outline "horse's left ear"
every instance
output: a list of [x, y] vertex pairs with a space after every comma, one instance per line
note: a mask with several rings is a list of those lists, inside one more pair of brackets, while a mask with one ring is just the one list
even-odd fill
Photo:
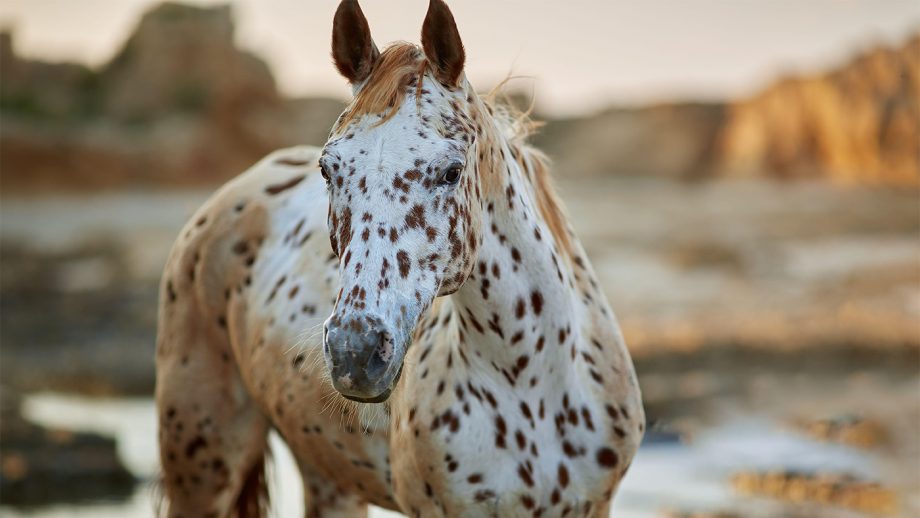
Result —
[[462, 42], [452, 14], [443, 0], [430, 0], [429, 7], [423, 25], [421, 38], [424, 51], [432, 65], [436, 76], [439, 81], [447, 86], [452, 87], [458, 86], [465, 62], [465, 54]]
[[357, 0], [342, 0], [334, 15], [332, 39], [332, 53], [335, 66], [344, 77], [354, 86], [368, 78], [379, 56], [379, 52], [371, 37], [369, 26]]

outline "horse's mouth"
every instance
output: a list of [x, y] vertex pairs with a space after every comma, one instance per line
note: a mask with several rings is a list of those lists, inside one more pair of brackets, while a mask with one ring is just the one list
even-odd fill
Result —
[[392, 392], [393, 389], [400, 380], [403, 368], [401, 364], [400, 367], [389, 388], [388, 388], [380, 394], [374, 397], [366, 398], [340, 393], [345, 399], [360, 403], [381, 403], [387, 401]]
[[391, 389], [388, 389], [379, 395], [372, 398], [363, 398], [342, 394], [343, 397], [349, 400], [360, 403], [381, 403], [386, 401], [389, 397], [392, 391]]

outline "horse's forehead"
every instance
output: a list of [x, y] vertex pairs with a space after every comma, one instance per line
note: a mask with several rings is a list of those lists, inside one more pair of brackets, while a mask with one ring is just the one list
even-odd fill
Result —
[[442, 136], [435, 126], [425, 121], [429, 116], [422, 113], [415, 113], [411, 110], [401, 109], [397, 114], [381, 124], [376, 124], [376, 118], [372, 116], [358, 121], [341, 136], [330, 141], [327, 145], [327, 152], [356, 167], [356, 174], [366, 174], [376, 172], [402, 173], [405, 168], [417, 168], [426, 166], [440, 157], [452, 155], [462, 155], [465, 151], [458, 141]]

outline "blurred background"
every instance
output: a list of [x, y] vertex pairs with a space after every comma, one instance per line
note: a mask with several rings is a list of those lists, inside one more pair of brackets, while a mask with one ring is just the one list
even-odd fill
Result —
[[[617, 517], [843, 516], [920, 516], [920, 2], [913, 0], [657, 0], [635, 1], [467, 0], [451, 4], [467, 49], [467, 74], [483, 92], [511, 74], [510, 97], [547, 123], [533, 140], [554, 159], [556, 181], [630, 345], [644, 393], [650, 430], [614, 504]], [[158, 278], [178, 228], [214, 189], [275, 148], [296, 144], [321, 144], [350, 92], [331, 64], [328, 45], [335, 0], [255, 0], [160, 3], [155, 0], [5, 0], [0, 6], [0, 512], [6, 516], [152, 516], [150, 484], [157, 474], [153, 358]], [[363, 5], [378, 45], [398, 39], [417, 41], [426, 6], [425, 0], [364, 0]], [[278, 443], [278, 516], [302, 516], [302, 496], [290, 460]]]

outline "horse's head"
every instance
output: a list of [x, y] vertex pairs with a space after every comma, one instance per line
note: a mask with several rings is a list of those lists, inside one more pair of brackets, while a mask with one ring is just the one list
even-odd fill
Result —
[[339, 258], [340, 290], [333, 313], [324, 325], [324, 353], [334, 387], [347, 398], [370, 403], [386, 400], [401, 371], [403, 360], [419, 318], [437, 296], [453, 293], [463, 284], [472, 269], [480, 239], [481, 206], [476, 151], [476, 123], [468, 110], [475, 97], [468, 97], [463, 71], [464, 51], [452, 15], [442, 0], [432, 0], [422, 30], [422, 48], [399, 42], [380, 53], [372, 40], [366, 20], [356, 0], [344, 0], [336, 12], [332, 37], [333, 57], [337, 68], [353, 86], [354, 99], [335, 125], [319, 162], [328, 185], [330, 241]]

